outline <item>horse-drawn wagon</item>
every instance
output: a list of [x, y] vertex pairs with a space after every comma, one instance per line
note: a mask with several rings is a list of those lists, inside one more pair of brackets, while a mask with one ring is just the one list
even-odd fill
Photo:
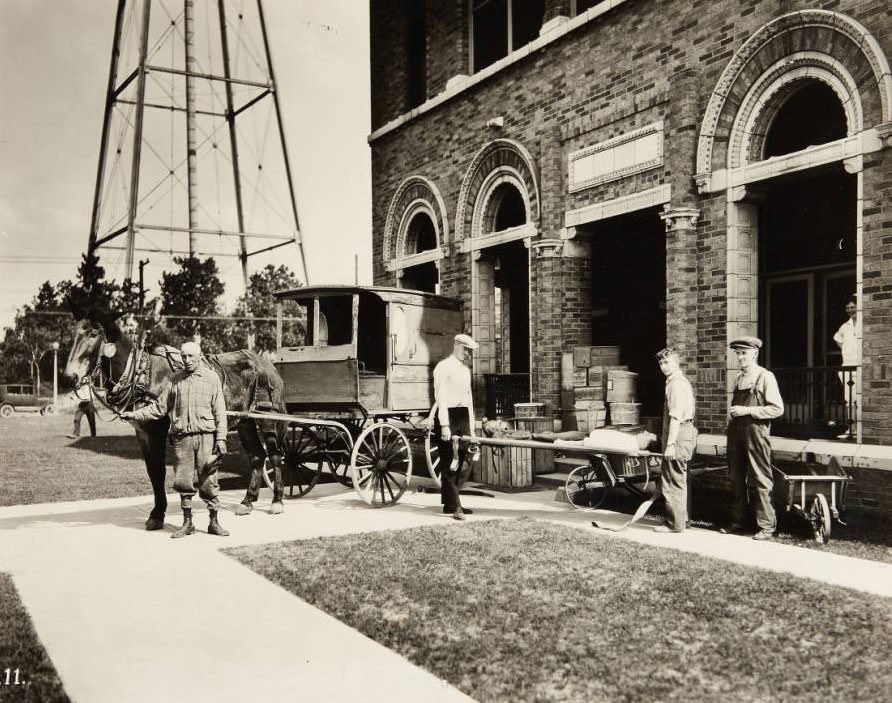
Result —
[[[365, 502], [377, 508], [397, 502], [411, 480], [414, 457], [424, 456], [431, 476], [439, 483], [435, 450], [424, 422], [433, 404], [432, 367], [452, 350], [454, 335], [462, 331], [463, 320], [460, 301], [434, 294], [397, 288], [346, 286], [315, 286], [277, 292], [277, 346], [275, 364], [283, 380], [285, 413], [231, 412], [233, 416], [262, 423], [283, 422], [287, 428], [281, 435], [282, 475], [286, 495], [301, 496], [310, 491], [326, 469], [345, 485], [351, 485]], [[296, 332], [288, 329], [287, 308], [303, 323]]]

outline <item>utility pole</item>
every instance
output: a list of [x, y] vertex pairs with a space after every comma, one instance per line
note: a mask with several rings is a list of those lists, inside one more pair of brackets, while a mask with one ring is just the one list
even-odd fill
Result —
[[142, 315], [143, 313], [145, 301], [144, 272], [144, 267], [149, 263], [149, 259], [139, 260], [139, 314]]

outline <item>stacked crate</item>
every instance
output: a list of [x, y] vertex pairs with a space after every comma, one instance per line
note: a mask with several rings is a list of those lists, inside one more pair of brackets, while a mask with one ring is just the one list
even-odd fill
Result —
[[627, 371], [627, 367], [619, 364], [620, 348], [615, 346], [587, 346], [574, 348], [573, 352], [564, 352], [562, 360], [562, 421], [564, 429], [575, 429], [587, 433], [606, 424], [607, 414], [607, 393], [610, 370]]

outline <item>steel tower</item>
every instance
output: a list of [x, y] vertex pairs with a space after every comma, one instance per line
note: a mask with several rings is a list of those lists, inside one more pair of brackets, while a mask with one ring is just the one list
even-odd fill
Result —
[[155, 252], [159, 255], [233, 257], [240, 259], [242, 279], [247, 288], [249, 257], [287, 246], [296, 247], [295, 271], [308, 284], [293, 182], [262, 1], [206, 0], [118, 0], [88, 244], [90, 253], [102, 248], [120, 250], [123, 277], [132, 279], [137, 252]]

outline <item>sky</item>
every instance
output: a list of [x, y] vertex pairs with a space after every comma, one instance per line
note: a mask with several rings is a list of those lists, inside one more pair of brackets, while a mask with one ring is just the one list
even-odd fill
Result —
[[[44, 281], [74, 280], [80, 259], [87, 246], [117, 0], [0, 0], [0, 327], [12, 326], [16, 309], [31, 301]], [[306, 262], [311, 283], [346, 283], [371, 281], [371, 190], [369, 134], [368, 7], [363, 0], [265, 0], [263, 4], [292, 170]], [[250, 260], [251, 271], [268, 263], [285, 264], [298, 273], [297, 247], [289, 246]], [[225, 307], [242, 291], [237, 260], [218, 261], [227, 290]], [[145, 269], [148, 293], [157, 294], [162, 262], [153, 260]], [[119, 270], [109, 265], [114, 255], [100, 253], [110, 275]], [[155, 0], [179, 9], [178, 0]], [[250, 0], [231, 0], [234, 9]]]

